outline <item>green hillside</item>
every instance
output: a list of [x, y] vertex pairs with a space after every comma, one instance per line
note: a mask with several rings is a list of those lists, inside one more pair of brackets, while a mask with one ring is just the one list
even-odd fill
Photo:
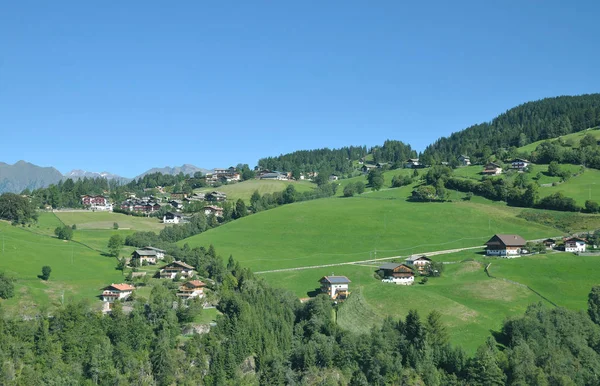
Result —
[[[104, 286], [113, 282], [119, 282], [123, 280], [121, 272], [115, 269], [115, 258], [106, 257], [95, 251], [75, 242], [60, 240], [31, 232], [24, 228], [14, 227], [5, 222], [0, 222], [0, 237], [2, 244], [0, 251], [0, 269], [16, 278], [15, 289], [15, 297], [2, 302], [2, 305], [12, 311], [27, 315], [35, 314], [40, 306], [56, 305], [64, 296], [64, 300], [85, 298], [93, 301], [99, 293], [99, 289]], [[48, 264], [52, 269], [49, 281], [45, 282], [36, 277], [41, 273], [41, 267]]]
[[250, 198], [254, 191], [258, 190], [260, 194], [279, 192], [283, 191], [288, 185], [292, 184], [298, 192], [310, 191], [316, 186], [312, 182], [306, 181], [289, 181], [267, 180], [261, 180], [253, 179], [237, 183], [220, 186], [216, 188], [212, 187], [208, 187], [194, 190], [197, 192], [208, 192], [216, 190], [226, 193], [229, 201], [236, 201], [240, 198], [249, 203]]
[[[593, 128], [574, 133], [569, 134], [559, 137], [565, 144], [568, 144], [572, 147], [577, 148], [579, 147], [579, 143], [584, 136], [588, 134], [591, 134], [600, 141], [600, 128], [596, 127], [598, 128]], [[539, 145], [548, 140], [540, 140], [529, 144], [525, 146], [520, 147], [516, 150], [520, 153], [530, 153], [534, 151]], [[549, 141], [558, 141], [558, 138], [554, 138]]]
[[519, 210], [501, 205], [488, 205], [474, 202], [430, 203], [416, 203], [405, 201], [411, 191], [410, 186], [387, 191], [368, 193], [352, 198], [331, 198], [298, 203], [255, 214], [179, 242], [180, 245], [207, 246], [212, 243], [224, 255], [232, 254], [238, 260], [255, 271], [362, 260], [372, 257], [383, 257], [469, 246], [480, 245], [494, 233], [518, 233], [528, 238], [554, 235], [557, 231], [516, 218]]

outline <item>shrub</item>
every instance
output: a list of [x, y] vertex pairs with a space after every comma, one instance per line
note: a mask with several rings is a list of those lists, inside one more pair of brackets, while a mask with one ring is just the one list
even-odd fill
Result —
[[113, 225], [113, 229], [119, 229], [119, 224], [116, 222], [114, 222]]
[[599, 212], [600, 208], [598, 203], [596, 201], [590, 200], [586, 200], [585, 204], [585, 208], [587, 212], [591, 213], [595, 213]]
[[51, 267], [49, 266], [43, 266], [42, 269], [42, 273], [40, 276], [41, 279], [46, 281], [49, 279], [51, 271]]
[[61, 227], [57, 227], [54, 232], [57, 237], [62, 240], [71, 240], [73, 235], [73, 229], [70, 227], [65, 225]]
[[11, 277], [7, 276], [4, 272], [0, 272], [0, 298], [4, 299], [8, 299], [14, 296], [14, 282], [15, 280]]

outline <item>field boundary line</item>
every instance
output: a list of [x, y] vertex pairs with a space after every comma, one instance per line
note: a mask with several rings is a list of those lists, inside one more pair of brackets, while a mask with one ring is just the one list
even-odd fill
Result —
[[489, 271], [489, 267], [490, 267], [492, 263], [489, 263], [484, 269], [489, 278], [490, 278], [503, 281], [511, 284], [520, 286], [526, 288], [542, 299], [546, 301], [555, 307], [559, 307], [558, 305], [537, 291], [529, 286], [525, 284], [514, 281], [509, 279], [503, 278], [499, 278], [492, 275]]

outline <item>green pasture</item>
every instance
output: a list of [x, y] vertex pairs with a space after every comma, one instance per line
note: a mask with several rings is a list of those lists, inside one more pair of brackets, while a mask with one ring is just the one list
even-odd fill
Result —
[[164, 226], [158, 218], [150, 217], [135, 217], [119, 213], [107, 212], [77, 211], [79, 212], [54, 212], [60, 221], [69, 226], [75, 224], [78, 229], [113, 229], [113, 223], [118, 223], [120, 230], [133, 229], [139, 231], [160, 231]]
[[[0, 251], [0, 268], [17, 279], [15, 286], [16, 297], [2, 301], [2, 305], [11, 311], [20, 315], [34, 315], [39, 308], [57, 305], [61, 300], [78, 299], [84, 298], [94, 300], [99, 294], [102, 287], [113, 282], [120, 282], [124, 280], [121, 272], [115, 269], [116, 263], [114, 258], [103, 256], [99, 253], [75, 242], [58, 240], [58, 239], [34, 233], [26, 228], [14, 227], [4, 222], [0, 222], [0, 237], [2, 244]], [[41, 272], [41, 267], [48, 264], [52, 269], [49, 281], [45, 282], [37, 277]]]
[[293, 185], [298, 192], [311, 191], [316, 185], [309, 181], [293, 181], [263, 180], [253, 179], [237, 183], [219, 186], [220, 187], [208, 187], [194, 190], [197, 192], [209, 192], [217, 190], [226, 194], [228, 201], [236, 201], [240, 198], [248, 203], [253, 193], [257, 190], [262, 195], [268, 193], [280, 192], [286, 189], [289, 184]]
[[[579, 205], [583, 206], [586, 200], [590, 199], [595, 201], [600, 202], [600, 170], [592, 169], [585, 169], [584, 173], [571, 178], [567, 181], [556, 186], [548, 187], [540, 187], [539, 192], [541, 198], [557, 192], [561, 192], [566, 196], [574, 198]], [[561, 165], [564, 167], [568, 165]]]
[[[399, 193], [409, 194], [410, 188], [404, 187], [381, 192], [366, 193], [358, 197], [322, 199], [286, 205], [240, 219], [179, 242], [181, 246], [187, 243], [192, 247], [214, 245], [219, 253], [224, 256], [231, 254], [243, 264], [257, 271], [355, 261], [379, 257], [406, 255], [422, 252], [480, 245], [495, 233], [517, 233], [526, 238], [537, 238], [555, 235], [554, 229], [515, 217], [521, 209], [498, 205], [490, 205], [474, 202], [420, 203], [409, 202]], [[400, 197], [385, 197], [389, 193], [398, 193]]]
[[[463, 347], [472, 353], [492, 331], [497, 331], [505, 318], [522, 314], [530, 303], [540, 302], [549, 307], [554, 307], [545, 298], [558, 305], [575, 310], [584, 310], [587, 306], [587, 296], [592, 286], [600, 284], [600, 280], [596, 273], [600, 267], [600, 257], [578, 257], [572, 254], [556, 253], [511, 259], [492, 258], [483, 256], [476, 250], [447, 255], [434, 256], [432, 260], [457, 262], [453, 264], [446, 264], [442, 278], [430, 278], [426, 285], [400, 286], [376, 280], [373, 275], [378, 264], [353, 265], [261, 274], [262, 278], [274, 286], [288, 288], [301, 298], [314, 295], [320, 278], [325, 275], [345, 275], [352, 281], [350, 285], [351, 297], [338, 308], [337, 323], [344, 328], [358, 332], [368, 332], [372, 326], [380, 324], [385, 317], [404, 318], [410, 309], [415, 309], [424, 317], [433, 310], [439, 311], [445, 324], [449, 327], [452, 342]], [[486, 263], [491, 263], [490, 272], [495, 278], [488, 277], [484, 271]], [[477, 261], [460, 261], [473, 256]], [[537, 294], [525, 286], [531, 287]]]
[[[573, 133], [559, 137], [559, 138], [567, 143], [572, 142], [574, 148], [579, 147], [579, 143], [582, 138], [587, 134], [591, 134], [599, 140], [600, 140], [600, 128], [593, 128], [585, 130], [579, 132]], [[527, 153], [532, 153], [539, 145], [548, 140], [540, 140], [519, 148], [517, 150], [518, 152]], [[555, 138], [549, 140], [552, 142], [559, 140]]]

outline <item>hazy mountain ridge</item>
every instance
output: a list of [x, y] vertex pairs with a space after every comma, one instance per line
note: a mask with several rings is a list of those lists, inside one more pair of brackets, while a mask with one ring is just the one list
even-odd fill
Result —
[[32, 190], [44, 187], [58, 182], [63, 179], [63, 174], [53, 167], [41, 167], [21, 160], [12, 165], [4, 163], [0, 163], [0, 193], [7, 192], [19, 193], [26, 189]]
[[199, 171], [205, 174], [210, 172], [213, 170], [198, 167], [194, 165], [190, 164], [185, 164], [181, 166], [177, 166], [173, 167], [167, 166], [161, 168], [157, 167], [152, 168], [141, 174], [135, 177], [134, 179], [140, 178], [148, 174], [156, 173], [160, 173], [172, 175], [176, 175], [182, 172], [186, 175], [192, 175]]

